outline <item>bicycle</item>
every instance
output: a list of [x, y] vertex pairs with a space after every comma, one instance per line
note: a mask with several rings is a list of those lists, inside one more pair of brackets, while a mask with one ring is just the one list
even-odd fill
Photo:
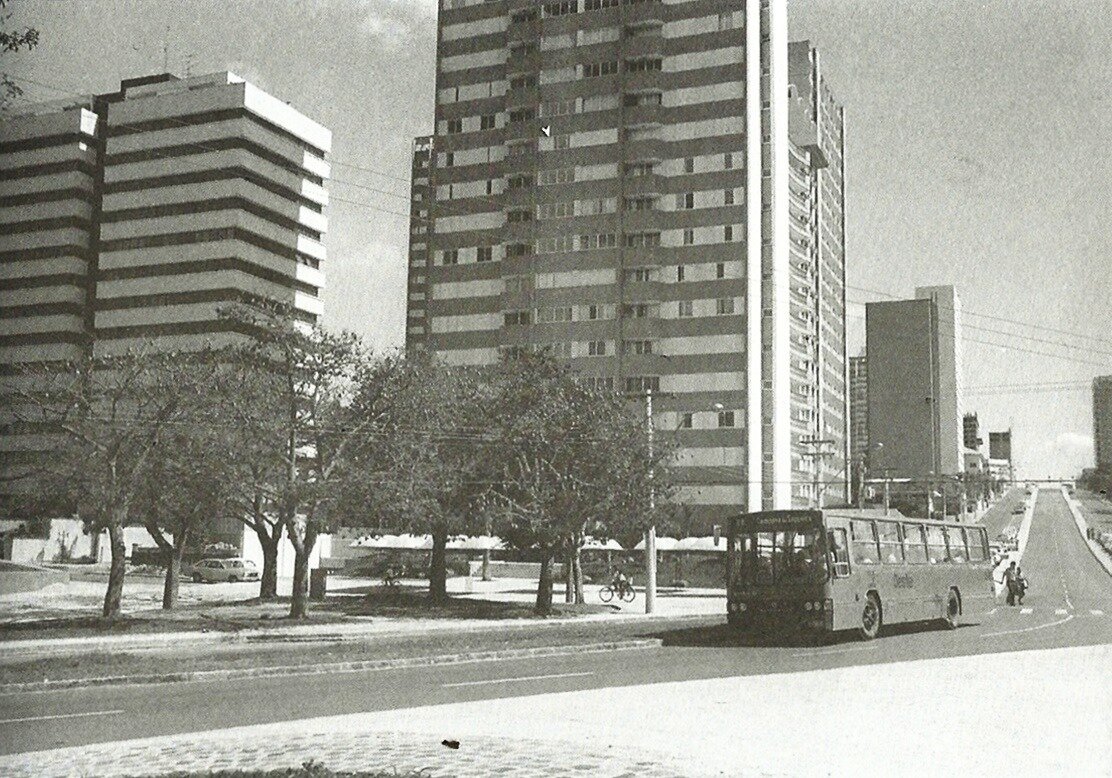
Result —
[[395, 589], [400, 585], [399, 577], [395, 570], [390, 568], [385, 571], [383, 578], [383, 584], [386, 588]]
[[605, 603], [610, 603], [616, 595], [620, 601], [629, 602], [633, 602], [636, 596], [635, 589], [631, 583], [626, 582], [617, 584], [612, 583], [600, 589], [599, 594], [601, 600]]

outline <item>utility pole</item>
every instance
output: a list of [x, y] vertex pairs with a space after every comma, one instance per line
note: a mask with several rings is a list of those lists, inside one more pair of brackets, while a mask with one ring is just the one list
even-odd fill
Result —
[[649, 504], [651, 524], [645, 533], [645, 570], [646, 576], [645, 599], [645, 614], [654, 614], [656, 590], [656, 541], [655, 518], [655, 489], [654, 484], [655, 474], [654, 453], [653, 394], [651, 386], [646, 392], [646, 414], [648, 453], [650, 460], [649, 483]]
[[884, 475], [884, 515], [889, 515], [890, 509], [890, 482], [889, 471], [892, 469], [887, 467], [883, 469]]
[[798, 443], [814, 448], [810, 451], [803, 452], [802, 456], [812, 460], [814, 465], [813, 482], [812, 507], [822, 509], [820, 474], [821, 470], [819, 463], [827, 457], [833, 456], [833, 452], [825, 450], [825, 446], [836, 444], [833, 439], [801, 438]]

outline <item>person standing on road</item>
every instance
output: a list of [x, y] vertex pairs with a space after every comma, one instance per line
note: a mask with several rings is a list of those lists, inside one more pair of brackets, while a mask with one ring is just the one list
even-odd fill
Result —
[[1008, 606], [1016, 606], [1017, 600], [1022, 603], [1023, 589], [1021, 582], [1023, 581], [1021, 572], [1016, 562], [1013, 559], [1010, 563], [1004, 575], [1004, 578], [1007, 591], [1007, 597], [1006, 601]]

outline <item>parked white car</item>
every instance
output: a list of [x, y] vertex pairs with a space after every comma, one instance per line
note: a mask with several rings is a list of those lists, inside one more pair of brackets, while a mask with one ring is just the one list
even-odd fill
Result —
[[224, 582], [255, 581], [259, 580], [260, 574], [258, 567], [253, 561], [241, 558], [229, 558], [225, 559], [203, 559], [193, 565], [192, 578], [193, 582]]

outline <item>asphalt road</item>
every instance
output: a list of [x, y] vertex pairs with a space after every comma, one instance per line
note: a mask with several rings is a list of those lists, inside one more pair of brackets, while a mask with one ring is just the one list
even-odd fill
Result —
[[664, 648], [386, 671], [149, 686], [95, 688], [0, 696], [0, 754], [169, 734], [175, 734], [330, 715], [396, 709], [464, 701], [664, 682], [802, 671], [989, 653], [1112, 643], [1112, 578], [1097, 564], [1078, 534], [1065, 502], [1057, 490], [1044, 490], [1039, 497], [1023, 567], [1033, 586], [1021, 609], [1001, 605], [981, 621], [951, 632], [922, 627], [896, 629], [876, 642], [861, 643], [849, 636], [834, 645], [815, 647], [771, 643], [743, 644], [722, 625], [680, 628], [660, 632], [646, 626], [643, 635], [665, 638]]

